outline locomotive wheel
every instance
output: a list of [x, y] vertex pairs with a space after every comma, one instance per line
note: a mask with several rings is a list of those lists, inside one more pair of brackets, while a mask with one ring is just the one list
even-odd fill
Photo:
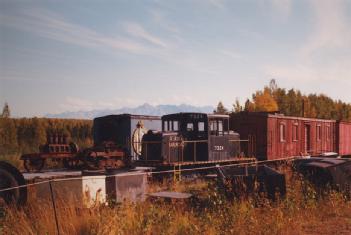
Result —
[[45, 160], [40, 158], [35, 158], [37, 159], [28, 159], [24, 160], [24, 168], [25, 168], [27, 172], [37, 172], [41, 171], [44, 166], [45, 162]]
[[77, 169], [79, 164], [79, 160], [68, 159], [64, 159], [63, 162], [64, 167], [68, 169]]
[[84, 163], [85, 168], [91, 170], [96, 170], [100, 169], [99, 166], [98, 162], [93, 160], [94, 161], [90, 160], [85, 160]]
[[122, 160], [118, 159], [99, 159], [99, 168], [102, 169], [112, 168], [116, 169], [117, 168], [121, 168], [125, 166], [125, 164]]

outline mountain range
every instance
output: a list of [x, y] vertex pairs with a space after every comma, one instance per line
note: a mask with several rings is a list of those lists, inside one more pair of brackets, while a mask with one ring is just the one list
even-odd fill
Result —
[[154, 106], [146, 103], [137, 107], [133, 108], [126, 107], [118, 109], [105, 109], [101, 110], [97, 109], [95, 110], [85, 111], [65, 112], [57, 114], [48, 114], [44, 117], [53, 118], [64, 118], [69, 119], [67, 118], [78, 119], [92, 119], [96, 117], [108, 115], [113, 114], [121, 114], [125, 113], [141, 115], [150, 115], [161, 116], [166, 114], [182, 112], [193, 112], [210, 113], [214, 111], [214, 107], [210, 106], [194, 106], [185, 104], [177, 105], [160, 105]]

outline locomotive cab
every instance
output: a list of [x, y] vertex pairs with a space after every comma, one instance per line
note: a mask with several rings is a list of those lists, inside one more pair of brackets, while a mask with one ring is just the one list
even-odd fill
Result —
[[229, 115], [224, 115], [197, 113], [177, 113], [162, 116], [162, 132], [150, 132], [143, 136], [142, 156], [140, 160], [147, 161], [157, 161], [165, 163], [186, 162], [199, 162], [208, 161], [229, 160], [239, 155], [240, 150], [239, 139], [239, 135], [229, 130]]

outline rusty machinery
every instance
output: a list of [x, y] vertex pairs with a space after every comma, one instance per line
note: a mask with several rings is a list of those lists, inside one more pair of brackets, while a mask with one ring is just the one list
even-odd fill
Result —
[[112, 142], [104, 142], [96, 146], [83, 149], [79, 149], [78, 145], [72, 142], [69, 142], [69, 138], [64, 135], [55, 134], [48, 136], [46, 144], [39, 147], [39, 152], [35, 153], [25, 154], [21, 156], [21, 160], [23, 160], [25, 169], [29, 172], [42, 170], [44, 168], [45, 164], [48, 159], [58, 162], [62, 162], [65, 167], [71, 169], [102, 169], [111, 167], [112, 168], [119, 168], [127, 166], [130, 164], [130, 158], [124, 149], [123, 149]]

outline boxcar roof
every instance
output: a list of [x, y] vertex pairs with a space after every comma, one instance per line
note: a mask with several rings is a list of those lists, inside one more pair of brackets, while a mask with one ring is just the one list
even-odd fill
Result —
[[217, 118], [215, 117], [222, 118], [229, 118], [229, 115], [225, 114], [208, 114], [208, 117], [211, 118]]
[[309, 121], [328, 122], [336, 122], [336, 120], [326, 119], [311, 118], [301, 117], [290, 116], [286, 116], [283, 114], [271, 112], [242, 112], [238, 114], [241, 115], [254, 116], [270, 118], [289, 119], [298, 120]]

